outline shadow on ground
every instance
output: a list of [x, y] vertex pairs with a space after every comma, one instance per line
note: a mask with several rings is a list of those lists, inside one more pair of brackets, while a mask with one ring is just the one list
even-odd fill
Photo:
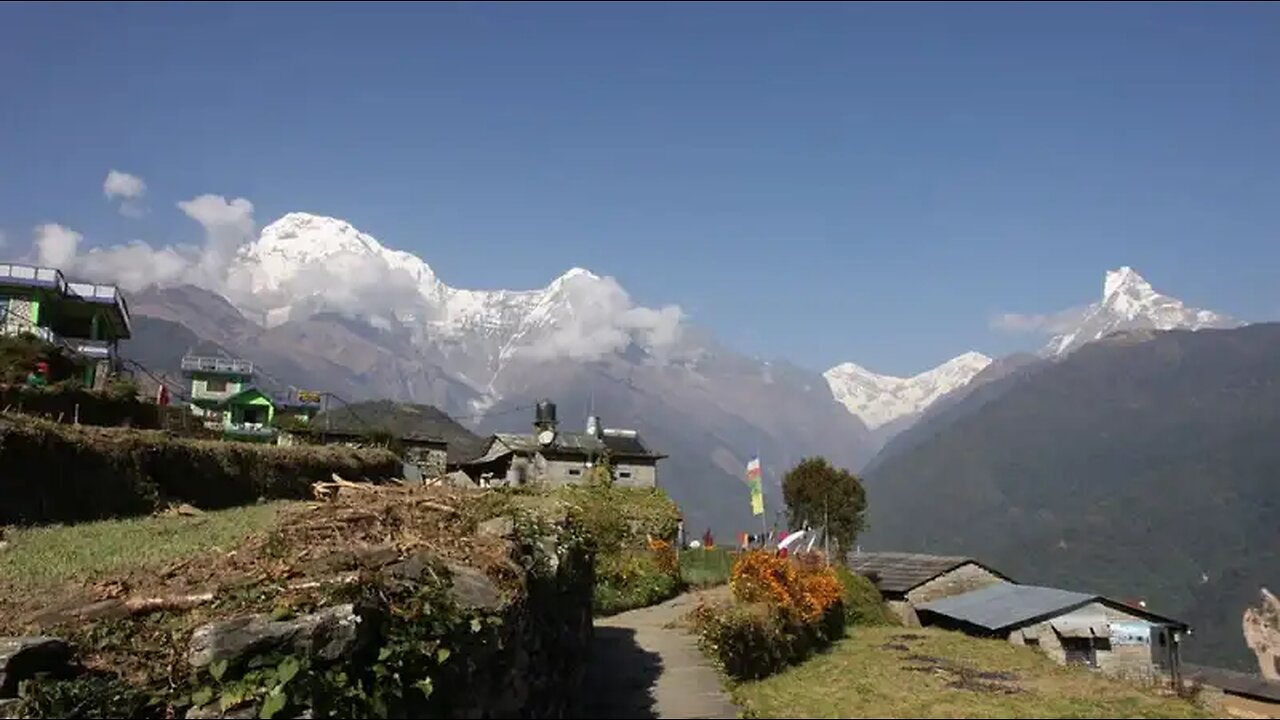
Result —
[[657, 718], [653, 690], [662, 671], [662, 662], [659, 655], [641, 648], [635, 638], [635, 629], [596, 626], [580, 706], [572, 717], [583, 718]]

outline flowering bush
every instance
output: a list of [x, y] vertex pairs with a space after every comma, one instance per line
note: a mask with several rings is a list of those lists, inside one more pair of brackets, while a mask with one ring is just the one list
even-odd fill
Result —
[[700, 606], [692, 613], [701, 648], [732, 678], [751, 679], [764, 677], [806, 658], [814, 651], [843, 636], [845, 623], [841, 584], [821, 555], [784, 558], [758, 551], [744, 554], [734, 565], [730, 581], [733, 603], [719, 606]]
[[813, 553], [798, 555], [793, 559], [782, 558], [763, 551], [748, 552], [734, 565], [730, 582], [734, 599], [743, 603], [766, 602], [787, 610], [797, 612], [806, 622], [816, 622], [831, 608], [842, 600], [842, 588], [840, 582], [819, 554]]

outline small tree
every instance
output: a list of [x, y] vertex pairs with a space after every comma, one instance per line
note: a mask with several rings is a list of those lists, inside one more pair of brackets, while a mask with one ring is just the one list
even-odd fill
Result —
[[609, 454], [607, 450], [595, 459], [592, 466], [588, 472], [588, 484], [595, 486], [613, 486], [615, 482], [615, 470]]
[[866, 498], [861, 482], [849, 471], [833, 467], [824, 457], [806, 458], [785, 475], [782, 483], [783, 493], [791, 524], [798, 529], [807, 526], [823, 526], [824, 518], [837, 557], [843, 557], [853, 547], [857, 536], [865, 527]]

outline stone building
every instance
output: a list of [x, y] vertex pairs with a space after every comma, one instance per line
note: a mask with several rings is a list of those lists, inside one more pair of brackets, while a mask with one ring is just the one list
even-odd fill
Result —
[[448, 444], [444, 439], [420, 434], [405, 434], [385, 437], [370, 433], [350, 430], [327, 430], [323, 428], [293, 428], [288, 430], [280, 429], [276, 439], [277, 444], [283, 446], [336, 444], [359, 448], [368, 447], [386, 447], [400, 455], [406, 466], [405, 479], [428, 481], [446, 475]]
[[1087, 665], [1112, 675], [1139, 678], [1178, 676], [1180, 665], [1180, 641], [1189, 631], [1187, 624], [1097, 595], [1037, 586], [999, 583], [976, 590], [917, 605], [916, 611], [923, 625], [962, 631], [976, 636], [1005, 638], [1014, 644], [1036, 647], [1058, 663]]
[[1010, 581], [1003, 575], [969, 557], [890, 552], [857, 553], [849, 555], [849, 566], [856, 573], [870, 579], [881, 593], [889, 606], [908, 628], [921, 625], [914, 608], [941, 598], [964, 593], [995, 584]]
[[480, 486], [540, 484], [550, 486], [577, 484], [585, 481], [594, 465], [607, 457], [613, 468], [615, 483], [622, 486], [657, 487], [657, 462], [666, 456], [649, 449], [635, 430], [603, 428], [597, 417], [589, 417], [585, 432], [566, 432], [558, 429], [553, 402], [538, 403], [533, 434], [497, 433], [488, 440], [481, 455], [460, 466]]

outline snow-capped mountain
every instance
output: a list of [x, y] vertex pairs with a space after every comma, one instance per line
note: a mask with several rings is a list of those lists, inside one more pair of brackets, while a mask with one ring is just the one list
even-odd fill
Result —
[[835, 398], [872, 430], [897, 420], [921, 412], [940, 397], [964, 385], [991, 363], [991, 358], [976, 352], [967, 352], [932, 369], [908, 378], [877, 374], [851, 362], [840, 364], [823, 373]]
[[1102, 299], [1086, 308], [1077, 323], [1067, 331], [1053, 337], [1039, 353], [1046, 357], [1061, 357], [1086, 344], [1117, 331], [1222, 328], [1238, 327], [1241, 323], [1231, 318], [1211, 311], [1186, 307], [1180, 300], [1157, 293], [1145, 279], [1129, 266], [1106, 272]]
[[679, 334], [681, 314], [677, 307], [654, 309], [635, 306], [616, 280], [573, 267], [542, 289], [525, 291], [460, 289], [444, 284], [425, 261], [411, 253], [390, 249], [346, 221], [295, 211], [263, 228], [258, 238], [240, 249], [230, 272], [230, 299], [246, 314], [271, 327], [327, 310], [356, 318], [441, 352], [445, 366], [479, 391], [491, 390], [496, 377], [513, 358], [540, 360], [554, 358], [593, 360], [634, 343], [652, 351], [672, 344]]

